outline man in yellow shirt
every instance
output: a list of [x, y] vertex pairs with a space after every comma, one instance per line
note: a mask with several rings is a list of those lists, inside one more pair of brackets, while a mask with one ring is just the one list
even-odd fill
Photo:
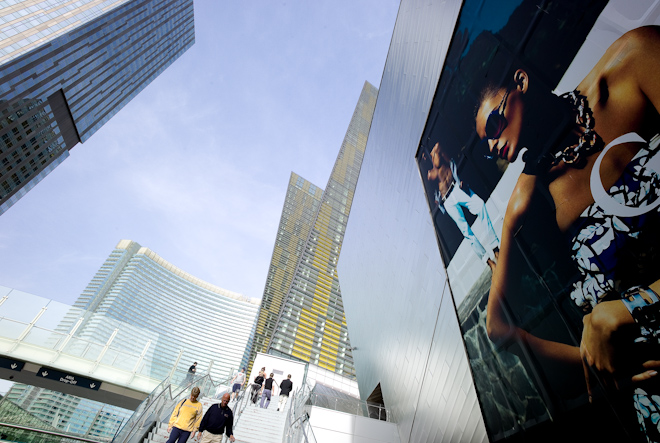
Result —
[[191, 396], [178, 403], [173, 412], [169, 421], [169, 425], [167, 430], [170, 436], [166, 443], [186, 443], [191, 434], [197, 432], [202, 418], [203, 407], [201, 403], [197, 401], [200, 391], [199, 387], [194, 387], [191, 392]]

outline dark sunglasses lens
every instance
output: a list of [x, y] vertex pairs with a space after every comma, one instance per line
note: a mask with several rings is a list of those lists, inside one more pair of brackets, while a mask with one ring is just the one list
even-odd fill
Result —
[[507, 126], [507, 119], [496, 110], [489, 115], [486, 124], [485, 131], [487, 139], [493, 139], [498, 138]]

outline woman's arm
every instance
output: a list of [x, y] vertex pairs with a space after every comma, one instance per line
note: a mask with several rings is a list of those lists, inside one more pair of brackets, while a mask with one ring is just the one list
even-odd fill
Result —
[[[620, 340], [621, 334], [627, 327], [634, 325], [635, 321], [625, 304], [619, 300], [598, 303], [591, 313], [584, 317], [584, 326], [580, 350], [585, 366], [585, 375], [588, 388], [590, 387], [589, 368], [593, 369], [603, 380], [606, 385], [617, 387], [616, 379], [622, 365], [628, 363], [620, 360], [619, 355], [630, 347], [626, 344], [622, 345]], [[657, 375], [656, 369], [660, 369], [660, 361], [650, 360], [642, 364], [644, 371], [632, 376], [632, 380], [636, 382], [647, 380]], [[660, 279], [648, 287], [656, 293], [660, 290]], [[643, 289], [640, 293], [647, 303], [652, 304], [653, 300]], [[660, 359], [660, 354], [656, 357]]]
[[639, 88], [654, 107], [656, 112], [660, 112], [660, 82], [657, 75], [660, 69], [660, 27], [656, 26], [645, 26], [628, 31], [622, 38], [628, 45], [629, 51], [625, 58], [626, 66], [631, 72]]
[[509, 321], [506, 314], [506, 295], [511, 277], [510, 264], [514, 233], [518, 230], [529, 206], [534, 185], [534, 180], [530, 181], [527, 175], [521, 175], [515, 187], [506, 209], [503, 224], [498, 261], [493, 273], [487, 307], [486, 328], [489, 339], [495, 343], [511, 339], [519, 338], [517, 329]]
[[517, 278], [515, 269], [511, 267], [512, 251], [515, 247], [515, 234], [522, 226], [525, 221], [534, 193], [537, 177], [522, 173], [509, 201], [505, 215], [498, 260], [493, 275], [487, 308], [486, 327], [489, 338], [497, 345], [501, 345], [518, 340], [527, 344], [538, 356], [573, 365], [580, 366], [579, 348], [565, 344], [542, 339], [531, 334], [511, 322], [508, 316], [507, 294], [511, 289], [511, 282]]

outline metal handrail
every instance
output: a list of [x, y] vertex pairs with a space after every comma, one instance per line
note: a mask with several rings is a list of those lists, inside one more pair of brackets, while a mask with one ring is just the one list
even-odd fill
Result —
[[[291, 442], [294, 437], [293, 433], [294, 429], [294, 424], [300, 420], [304, 417], [309, 417], [308, 411], [304, 410], [306, 405], [312, 392], [312, 387], [305, 381], [301, 387], [294, 393], [291, 406], [287, 414], [283, 438], [283, 441]], [[303, 435], [308, 442], [308, 440], [303, 430]]]
[[[234, 416], [233, 425], [233, 430], [236, 430], [239, 421], [241, 417], [242, 413], [246, 406], [249, 399], [247, 392], [248, 388], [239, 391], [237, 395], [235, 404], [232, 411]], [[224, 434], [222, 439], [222, 443], [229, 441], [229, 437]]]
[[302, 414], [293, 421], [290, 425], [290, 427], [293, 427], [299, 421], [300, 421], [302, 425], [303, 419], [309, 419], [309, 414], [307, 413], [303, 413], [305, 414]]
[[83, 437], [79, 437], [68, 434], [40, 429], [36, 428], [32, 428], [20, 425], [10, 423], [0, 422], [0, 426], [4, 427], [8, 427], [43, 434], [45, 434], [57, 437], [62, 437], [67, 439], [71, 439], [91, 443], [107, 443], [107, 441], [98, 440], [94, 440]]
[[[311, 425], [309, 422], [309, 416], [307, 416], [307, 420], [302, 424], [301, 430], [306, 443], [316, 443], [316, 439]], [[307, 425], [309, 433], [311, 434], [311, 440], [308, 436], [305, 431], [305, 424]]]
[[313, 429], [309, 421], [310, 416], [307, 411], [296, 418], [289, 426], [285, 435], [285, 439], [289, 441], [293, 438], [295, 438], [293, 434], [295, 429], [300, 429], [303, 437], [306, 443], [316, 443], [316, 439], [314, 434]]
[[[163, 417], [169, 417], [177, 403], [183, 398], [188, 396], [192, 387], [197, 386], [200, 388], [200, 396], [205, 396], [210, 390], [210, 388], [226, 384], [232, 378], [229, 377], [221, 382], [214, 382], [209, 374], [195, 376], [189, 381], [182, 385], [175, 386], [174, 389], [169, 377], [164, 380], [138, 407], [133, 415], [119, 432], [113, 441], [119, 443], [127, 443], [133, 439], [141, 433], [145, 433], [145, 425], [150, 417], [154, 418], [154, 423], [159, 423], [163, 421]], [[163, 386], [162, 392], [156, 392]]]
[[[367, 417], [390, 422], [390, 412], [386, 407], [356, 398], [343, 398], [325, 394], [311, 392], [310, 395], [309, 403], [313, 406], [349, 413], [354, 413], [359, 416]], [[378, 417], [373, 417], [371, 412], [376, 410], [378, 411]], [[327, 404], [322, 401], [317, 401], [320, 399], [327, 400]], [[331, 404], [334, 399], [334, 409]], [[337, 407], [339, 406], [344, 406], [341, 408]]]
[[385, 412], [384, 421], [390, 421], [390, 415], [388, 410], [383, 406], [372, 404], [363, 400], [357, 399], [346, 399], [312, 392], [314, 388], [305, 382], [302, 387], [296, 391], [293, 403], [287, 414], [283, 441], [287, 443], [298, 443], [300, 439], [299, 431], [302, 432], [302, 437], [306, 443], [316, 443], [314, 432], [309, 421], [312, 406], [325, 407], [325, 406], [315, 404], [319, 398], [323, 398], [327, 400], [335, 400], [335, 408], [339, 402], [346, 402], [352, 406], [357, 406], [357, 415], [369, 417], [370, 409], [378, 408], [378, 419], [383, 419], [382, 413]]

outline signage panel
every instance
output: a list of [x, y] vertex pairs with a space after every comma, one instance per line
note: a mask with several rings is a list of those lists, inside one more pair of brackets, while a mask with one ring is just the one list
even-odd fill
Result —
[[17, 360], [4, 357], [0, 357], [0, 368], [10, 369], [11, 370], [16, 371], [20, 371], [24, 368], [25, 362]]
[[63, 372], [47, 367], [41, 367], [37, 373], [38, 378], [39, 377], [45, 378], [74, 386], [95, 390], [99, 390], [101, 383], [101, 381], [83, 377], [76, 375]]

